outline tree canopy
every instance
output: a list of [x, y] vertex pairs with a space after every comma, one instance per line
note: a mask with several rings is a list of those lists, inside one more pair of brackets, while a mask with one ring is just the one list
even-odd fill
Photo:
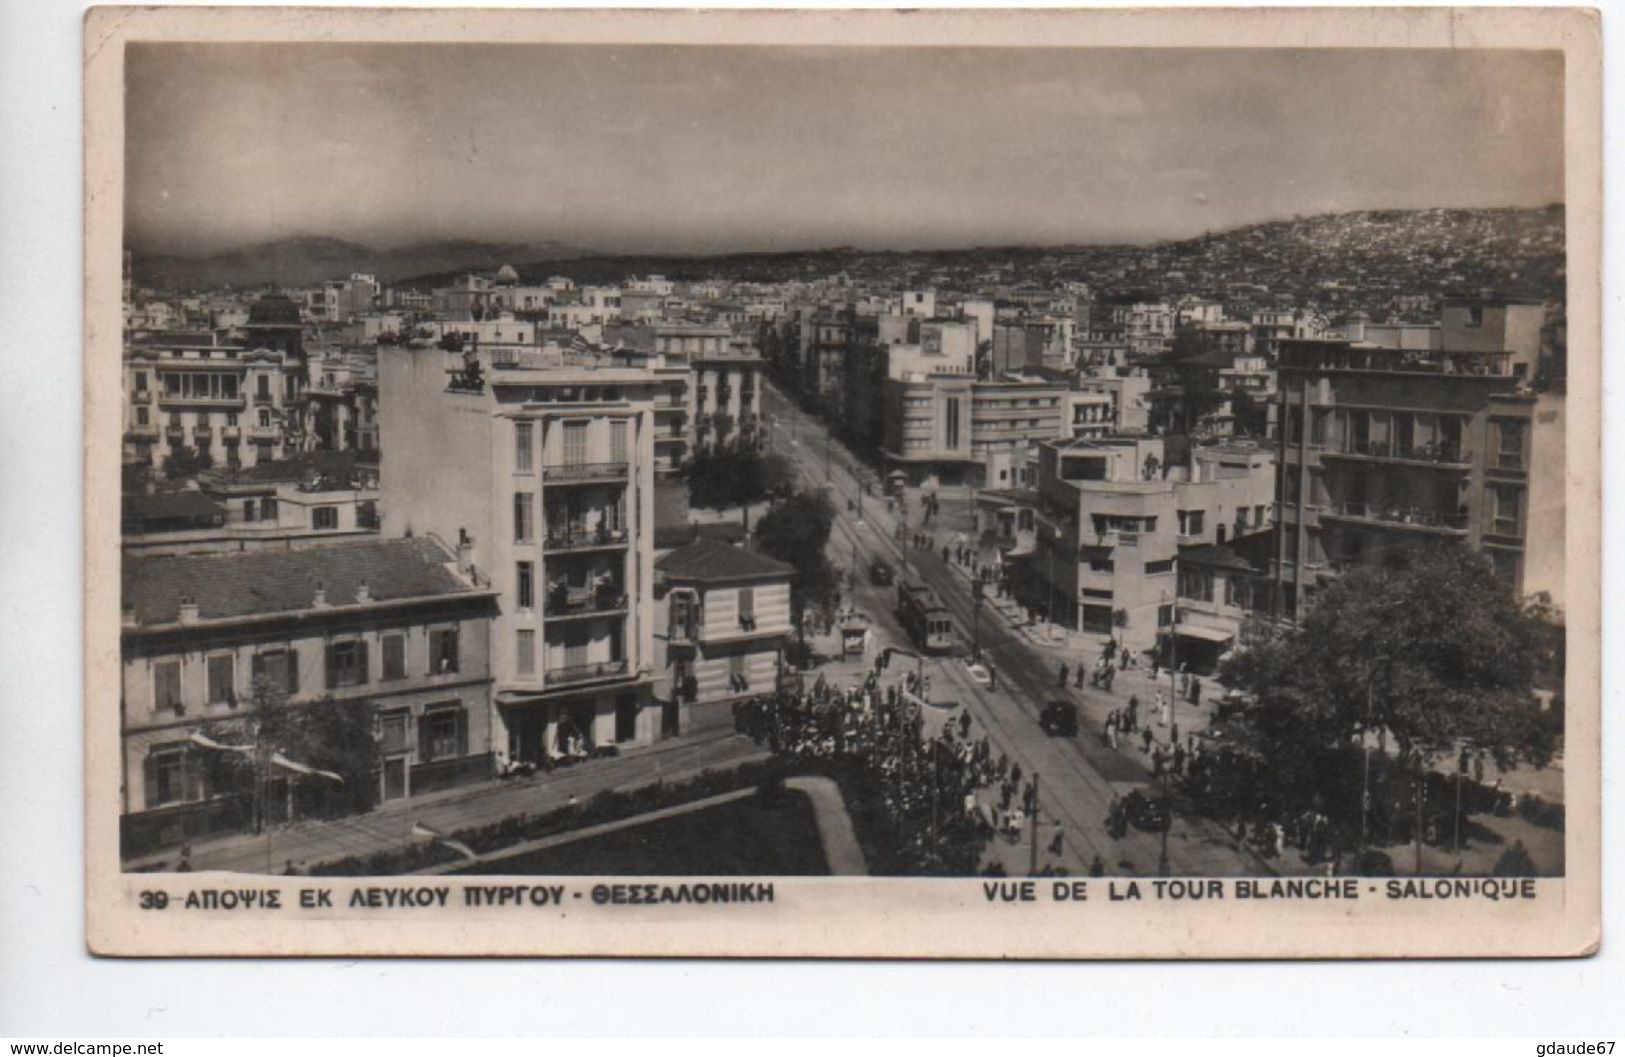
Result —
[[797, 570], [791, 593], [792, 615], [798, 627], [808, 607], [827, 609], [833, 607], [838, 589], [838, 575], [825, 553], [835, 515], [835, 509], [827, 493], [821, 491], [814, 493], [798, 493], [780, 503], [761, 519], [756, 529], [757, 544], [762, 552], [792, 565]]
[[743, 507], [765, 500], [775, 493], [788, 487], [792, 475], [789, 462], [783, 456], [746, 449], [731, 449], [697, 455], [688, 466], [689, 501], [691, 506], [702, 509], [722, 509], [736, 506]]
[[1526, 759], [1540, 764], [1552, 749], [1533, 691], [1536, 672], [1558, 664], [1559, 640], [1543, 603], [1521, 603], [1478, 552], [1447, 544], [1397, 554], [1391, 567], [1355, 567], [1318, 596], [1301, 625], [1287, 634], [1257, 642], [1228, 660], [1222, 674], [1227, 682], [1257, 694], [1256, 730], [1278, 753], [1330, 747], [1364, 729], [1381, 731], [1395, 740], [1402, 762], [1422, 768], [1458, 749], [1491, 756], [1502, 766]]

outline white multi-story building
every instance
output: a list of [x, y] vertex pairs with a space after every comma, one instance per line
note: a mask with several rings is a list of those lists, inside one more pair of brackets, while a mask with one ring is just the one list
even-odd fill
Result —
[[500, 611], [493, 621], [491, 654], [498, 729], [495, 743], [510, 757], [540, 763], [654, 739], [666, 728], [654, 697], [653, 508], [655, 405], [665, 385], [644, 356], [552, 348], [525, 352], [500, 365], [484, 350], [454, 354], [435, 348], [394, 350], [380, 362], [383, 534], [387, 537], [433, 532], [455, 545], [461, 558], [496, 588]]

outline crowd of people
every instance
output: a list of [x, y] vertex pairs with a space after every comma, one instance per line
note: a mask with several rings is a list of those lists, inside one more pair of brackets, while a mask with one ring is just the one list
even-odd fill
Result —
[[986, 845], [997, 836], [1019, 841], [1038, 802], [1036, 784], [1002, 753], [996, 752], [965, 711], [928, 737], [920, 699], [920, 677], [912, 671], [884, 686], [875, 670], [857, 687], [838, 687], [821, 679], [804, 692], [782, 691], [737, 702], [734, 707], [736, 729], [779, 755], [831, 766], [849, 779], [848, 797], [856, 791], [861, 802], [855, 814], [861, 830], [867, 826], [890, 861], [879, 864], [885, 872], [913, 875], [963, 875], [977, 873]]

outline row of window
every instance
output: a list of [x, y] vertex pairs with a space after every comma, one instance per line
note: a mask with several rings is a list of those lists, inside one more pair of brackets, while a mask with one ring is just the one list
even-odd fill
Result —
[[[563, 464], [569, 466], [581, 465], [587, 463], [589, 421], [568, 421], [563, 424]], [[527, 421], [515, 422], [515, 470], [522, 473], [534, 472], [536, 465], [535, 424]], [[628, 422], [620, 419], [610, 421], [610, 462], [621, 463], [628, 462]]]
[[[365, 685], [372, 681], [368, 641], [356, 638], [331, 642], [324, 648], [324, 672], [326, 689], [338, 689]], [[299, 650], [295, 647], [262, 650], [251, 657], [249, 694], [257, 685], [292, 696], [299, 693]], [[205, 704], [238, 705], [237, 655], [230, 652], [206, 656]], [[181, 660], [159, 660], [152, 664], [155, 709], [184, 712], [186, 705], [182, 691]], [[455, 628], [430, 630], [428, 676], [452, 674], [460, 670], [459, 632]], [[379, 682], [390, 682], [407, 678], [405, 633], [386, 633], [380, 637], [381, 667]]]

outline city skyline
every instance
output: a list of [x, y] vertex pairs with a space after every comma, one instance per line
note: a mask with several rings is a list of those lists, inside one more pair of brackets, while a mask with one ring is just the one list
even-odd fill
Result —
[[[317, 232], [378, 248], [449, 239], [561, 243], [592, 253], [718, 254], [847, 246], [870, 250], [1157, 242], [1302, 215], [1375, 209], [1538, 207], [1562, 202], [1562, 61], [1558, 52], [1126, 51], [1047, 49], [915, 49], [442, 45], [152, 45], [131, 47], [127, 69], [126, 238], [152, 252], [207, 253]], [[1149, 200], [1166, 208], [1128, 210]]]

